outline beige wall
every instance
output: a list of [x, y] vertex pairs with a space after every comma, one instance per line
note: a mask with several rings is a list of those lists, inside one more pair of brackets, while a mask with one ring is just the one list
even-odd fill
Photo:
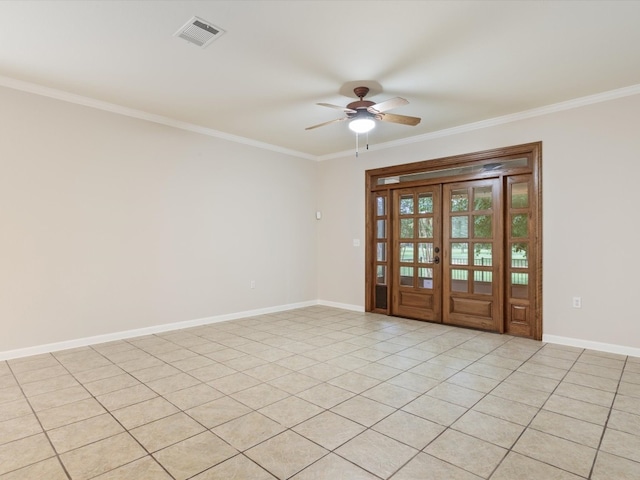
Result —
[[[637, 193], [640, 176], [640, 95], [628, 97], [389, 149], [361, 153], [359, 159], [352, 156], [321, 162], [319, 176], [320, 209], [324, 210], [318, 233], [319, 243], [319, 298], [347, 305], [364, 306], [364, 246], [353, 247], [353, 238], [364, 239], [364, 171], [371, 168], [413, 162], [537, 141], [543, 141], [543, 330], [546, 339], [595, 347], [622, 346], [623, 350], [640, 355], [640, 322], [636, 302], [639, 295], [640, 252], [635, 249], [640, 233]], [[582, 296], [582, 309], [572, 308], [572, 296]], [[369, 139], [375, 149], [375, 130]]]
[[[317, 162], [294, 157], [10, 89], [0, 89], [0, 352], [227, 314], [313, 301], [317, 299], [316, 244], [316, 194]], [[256, 289], [250, 289], [250, 280], [256, 280]]]
[[[15, 90], [0, 87], [0, 353], [54, 343], [243, 312], [318, 301], [358, 309], [364, 306], [364, 171], [370, 168], [412, 162], [536, 141], [543, 141], [544, 249], [544, 332], [546, 339], [605, 348], [617, 346], [640, 354], [640, 325], [635, 308], [640, 257], [634, 249], [640, 231], [634, 194], [640, 173], [640, 134], [640, 95], [633, 96], [393, 148], [376, 150], [374, 132], [370, 151], [318, 163]], [[572, 296], [582, 296], [583, 309], [572, 309]], [[315, 210], [322, 210], [322, 220], [315, 221]], [[251, 279], [256, 281], [256, 289], [249, 289]]]

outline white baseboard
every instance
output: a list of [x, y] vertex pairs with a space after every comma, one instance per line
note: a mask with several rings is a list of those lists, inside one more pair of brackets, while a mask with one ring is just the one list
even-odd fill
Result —
[[[322, 300], [314, 300], [305, 302], [295, 303], [208, 317], [204, 318], [123, 331], [71, 340], [0, 352], [0, 361], [48, 353], [91, 345], [177, 330], [267, 314], [280, 312], [317, 305], [325, 306], [358, 312], [364, 312], [364, 306], [347, 304]], [[640, 357], [640, 348], [605, 343], [560, 336], [544, 334], [542, 340], [547, 343], [563, 345], [629, 356]]]
[[310, 301], [283, 305], [221, 315], [192, 320], [123, 331], [71, 340], [0, 352], [0, 361], [53, 352], [103, 343], [182, 329], [238, 319], [318, 305], [319, 301]]
[[560, 336], [543, 334], [542, 342], [557, 344], [581, 348], [635, 357], [640, 357], [640, 348], [631, 347], [619, 345], [585, 340], [568, 337], [564, 337]]
[[347, 304], [340, 303], [322, 300], [318, 300], [317, 303], [319, 305], [337, 308], [353, 311], [360, 312], [364, 312], [365, 310], [363, 306]]

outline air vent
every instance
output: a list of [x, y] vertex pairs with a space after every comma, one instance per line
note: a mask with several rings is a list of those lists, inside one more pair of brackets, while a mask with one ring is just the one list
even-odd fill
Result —
[[198, 17], [194, 17], [177, 31], [174, 35], [203, 48], [207, 46], [217, 38], [221, 36], [225, 31]]

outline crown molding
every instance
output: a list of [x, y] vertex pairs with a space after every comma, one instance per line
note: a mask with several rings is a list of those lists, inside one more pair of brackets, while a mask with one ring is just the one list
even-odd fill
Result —
[[[441, 130], [394, 141], [369, 146], [369, 150], [381, 150], [430, 140], [509, 123], [559, 112], [630, 96], [640, 94], [640, 84], [565, 101], [512, 114], [502, 116]], [[340, 158], [353, 155], [354, 151], [350, 150], [316, 157], [318, 161]]]
[[[346, 157], [354, 154], [352, 150], [345, 151], [319, 156], [293, 150], [212, 129], [194, 124], [111, 103], [0, 75], [0, 86], [6, 87], [72, 103], [160, 124], [208, 136], [309, 160], [320, 161]], [[497, 117], [389, 142], [374, 145], [370, 145], [370, 150], [382, 150], [431, 140], [541, 116], [634, 95], [640, 94], [640, 83], [639, 84], [565, 101], [512, 114]]]
[[249, 146], [310, 160], [317, 160], [316, 156], [239, 136], [230, 134], [198, 125], [151, 113], [95, 99], [40, 85], [0, 75], [0, 86], [6, 87], [51, 98], [126, 116], [172, 127]]

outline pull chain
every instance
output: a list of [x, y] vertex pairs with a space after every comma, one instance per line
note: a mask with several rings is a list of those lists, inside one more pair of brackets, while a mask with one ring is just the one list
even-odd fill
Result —
[[[358, 157], [359, 155], [359, 135], [356, 131], [356, 143], [355, 156]], [[368, 132], [366, 132], [366, 150], [370, 150], [369, 149]]]

